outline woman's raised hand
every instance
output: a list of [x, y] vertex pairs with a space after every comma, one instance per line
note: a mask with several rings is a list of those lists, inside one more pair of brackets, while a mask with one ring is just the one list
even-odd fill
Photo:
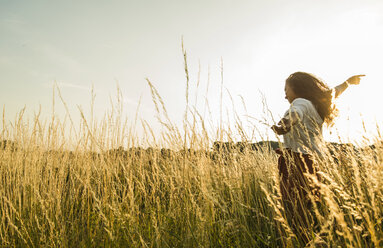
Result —
[[366, 76], [363, 74], [361, 75], [355, 75], [351, 77], [346, 80], [348, 84], [353, 85], [358, 85], [360, 83], [361, 77], [362, 77]]

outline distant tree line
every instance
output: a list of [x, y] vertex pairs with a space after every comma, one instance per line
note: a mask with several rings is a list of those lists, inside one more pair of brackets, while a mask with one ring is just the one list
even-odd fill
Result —
[[[125, 159], [131, 156], [138, 157], [159, 155], [161, 158], [168, 159], [173, 159], [177, 156], [184, 155], [193, 156], [202, 155], [209, 157], [213, 160], [217, 160], [220, 157], [235, 153], [239, 154], [243, 154], [247, 152], [264, 151], [271, 151], [283, 147], [282, 143], [275, 141], [262, 141], [254, 143], [244, 142], [229, 142], [215, 141], [209, 151], [186, 149], [182, 149], [178, 151], [175, 151], [171, 149], [163, 148], [158, 149], [151, 147], [146, 148], [138, 147], [133, 147], [126, 149], [122, 146], [118, 148], [108, 150], [102, 153], [92, 152], [87, 152], [87, 154], [95, 159], [103, 155]], [[369, 146], [358, 148], [354, 145], [350, 143], [344, 143], [328, 142], [328, 148], [329, 152], [337, 164], [339, 161], [339, 155], [346, 154], [351, 151], [357, 157], [361, 150], [369, 149], [374, 150], [379, 147], [383, 147], [383, 142], [379, 142]], [[13, 152], [21, 149], [17, 144], [17, 143], [11, 140], [2, 140], [0, 143], [0, 150], [8, 150]], [[52, 155], [62, 156], [67, 155], [70, 157], [75, 156], [75, 153], [71, 151], [60, 151], [50, 150], [45, 153]]]

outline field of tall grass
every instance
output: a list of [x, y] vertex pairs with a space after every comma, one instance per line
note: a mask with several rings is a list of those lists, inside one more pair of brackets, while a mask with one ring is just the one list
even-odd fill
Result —
[[[320, 190], [320, 198], [309, 211], [315, 218], [315, 222], [306, 227], [300, 235], [296, 234], [281, 202], [277, 164], [277, 154], [268, 146], [255, 150], [243, 140], [241, 149], [211, 149], [213, 139], [204, 127], [204, 121], [198, 113], [188, 112], [195, 118], [193, 123], [186, 122], [181, 132], [166, 117], [162, 124], [165, 130], [161, 136], [145, 147], [138, 147], [135, 134], [124, 123], [117, 111], [100, 122], [83, 119], [79, 128], [66, 129], [73, 124], [70, 117], [62, 121], [54, 117], [50, 120], [41, 120], [38, 114], [33, 121], [24, 121], [22, 111], [16, 120], [8, 125], [3, 117], [0, 152], [0, 247], [304, 247], [383, 247], [382, 219], [383, 215], [383, 154], [382, 137], [376, 137], [375, 145], [357, 148], [351, 146], [333, 147], [327, 158], [318, 163], [322, 180], [316, 183]], [[153, 85], [148, 81], [158, 111], [162, 111], [163, 102]], [[216, 133], [224, 133], [227, 139], [233, 130], [216, 129]], [[149, 125], [143, 124], [148, 136], [153, 135]], [[202, 129], [192, 129], [196, 122]], [[72, 149], [67, 149], [67, 143], [72, 143]]]
[[[2, 247], [296, 247], [304, 246], [292, 230], [281, 203], [278, 181], [277, 155], [267, 147], [258, 151], [250, 149], [213, 150], [203, 147], [205, 136], [196, 137], [201, 147], [180, 150], [153, 148], [137, 148], [90, 151], [90, 144], [98, 145], [107, 139], [101, 134], [87, 130], [80, 134], [79, 146], [73, 151], [62, 150], [63, 141], [59, 123], [55, 121], [41, 131], [38, 123], [32, 130], [26, 130], [22, 122], [16, 123], [13, 137], [7, 137], [4, 131], [3, 136], [16, 142], [2, 142], [0, 153], [0, 174], [1, 178], [0, 193], [0, 238]], [[331, 247], [379, 247], [383, 245], [382, 216], [383, 207], [382, 200], [383, 147], [375, 146], [357, 150], [350, 148], [338, 149], [333, 154], [334, 158], [320, 164], [323, 179], [320, 184], [321, 196], [321, 209], [316, 209], [317, 226], [311, 226], [304, 231], [308, 239], [327, 243]]]

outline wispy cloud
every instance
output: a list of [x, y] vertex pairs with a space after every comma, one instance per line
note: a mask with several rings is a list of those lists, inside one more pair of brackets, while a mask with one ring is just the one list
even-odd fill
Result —
[[34, 45], [34, 49], [42, 54], [51, 61], [58, 64], [59, 66], [60, 64], [62, 68], [67, 68], [65, 69], [70, 70], [73, 72], [77, 72], [84, 71], [85, 67], [75, 59], [69, 54], [62, 51], [60, 48], [48, 43], [38, 43], [40, 44], [35, 43]]
[[144, 104], [143, 104], [141, 100], [137, 100], [130, 98], [123, 97], [123, 103], [127, 104], [128, 105], [135, 106], [133, 107], [140, 108], [138, 109], [147, 113], [153, 113], [154, 109], [149, 107]]
[[91, 91], [93, 89], [90, 87], [88, 87], [81, 85], [69, 83], [57, 83], [58, 87], [63, 88], [71, 88], [83, 90], [87, 91]]
[[90, 92], [92, 89], [92, 87], [89, 87], [79, 84], [64, 82], [50, 82], [48, 83], [44, 83], [43, 86], [48, 88], [52, 88], [56, 85], [61, 89], [66, 88], [70, 88], [75, 89], [82, 90]]
[[25, 22], [18, 18], [19, 17], [13, 16], [9, 16], [9, 17], [2, 20], [0, 21], [3, 23], [7, 25], [7, 26], [22, 25], [25, 23]]
[[22, 41], [22, 44], [25, 49], [24, 54], [28, 54], [31, 53], [40, 55], [36, 58], [36, 62], [40, 62], [44, 61], [50, 63], [55, 67], [59, 67], [66, 70], [74, 72], [84, 72], [86, 66], [78, 61], [73, 54], [67, 52], [62, 46], [56, 42], [50, 42], [49, 37], [44, 37], [44, 35], [39, 35], [42, 31], [27, 22], [23, 21], [20, 17], [12, 15], [2, 19], [0, 17], [0, 28], [5, 28], [8, 41], [9, 40], [13, 40]]
[[21, 26], [25, 25], [25, 21], [20, 18], [21, 17], [14, 14], [8, 13], [0, 18], [0, 26], [9, 30], [15, 30], [17, 31]]

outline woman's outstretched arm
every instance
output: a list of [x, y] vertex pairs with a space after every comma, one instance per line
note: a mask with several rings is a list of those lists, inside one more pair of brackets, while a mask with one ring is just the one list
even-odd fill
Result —
[[356, 75], [349, 78], [344, 82], [335, 87], [335, 98], [336, 98], [344, 92], [348, 87], [348, 85], [358, 85], [360, 83], [361, 77], [363, 77], [366, 75]]

